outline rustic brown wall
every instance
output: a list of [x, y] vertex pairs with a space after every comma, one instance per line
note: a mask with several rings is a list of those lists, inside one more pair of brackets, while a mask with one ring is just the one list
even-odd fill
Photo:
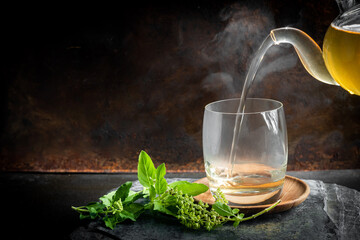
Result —
[[[42, 7], [32, 6], [6, 9], [9, 15], [3, 28], [3, 58], [6, 62], [1, 63], [1, 171], [135, 171], [140, 150], [146, 150], [157, 165], [165, 161], [168, 171], [203, 171], [201, 133], [204, 106], [211, 101], [240, 96], [243, 81], [253, 53], [271, 29], [284, 26], [293, 26], [304, 30], [320, 44], [328, 26], [338, 13], [335, 1], [280, 1], [192, 1], [186, 4], [182, 1], [130, 3], [127, 7], [116, 7], [111, 5]], [[350, 95], [340, 88], [319, 83], [306, 73], [292, 48], [283, 46], [272, 48], [266, 56], [249, 96], [272, 98], [284, 102], [289, 138], [289, 170], [360, 168], [360, 97]]]

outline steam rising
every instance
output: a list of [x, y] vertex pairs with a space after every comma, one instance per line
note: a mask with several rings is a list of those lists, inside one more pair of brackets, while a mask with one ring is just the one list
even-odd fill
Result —
[[232, 94], [234, 93], [233, 78], [229, 73], [223, 72], [218, 72], [216, 73], [212, 73], [207, 76], [203, 81], [203, 88], [207, 90], [208, 91], [224, 91], [224, 90], [228, 93]]
[[[223, 21], [227, 23], [223, 30], [215, 35], [211, 42], [206, 45], [202, 50], [202, 55], [205, 60], [213, 63], [217, 63], [219, 67], [219, 71], [210, 73], [203, 81], [203, 87], [207, 90], [217, 90], [221, 92], [219, 97], [223, 98], [227, 96], [235, 94], [240, 96], [245, 77], [252, 59], [255, 53], [271, 29], [276, 28], [273, 15], [268, 9], [264, 8], [243, 6], [239, 4], [235, 4], [220, 11], [219, 18]], [[282, 47], [277, 46], [271, 48], [265, 56], [265, 60], [271, 57], [272, 61], [266, 61], [261, 65], [255, 81], [263, 80], [269, 73], [286, 70], [295, 66], [297, 62], [297, 57], [293, 54], [284, 52]]]

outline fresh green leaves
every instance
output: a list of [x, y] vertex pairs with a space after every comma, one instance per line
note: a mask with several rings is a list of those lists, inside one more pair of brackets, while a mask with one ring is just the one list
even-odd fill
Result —
[[145, 187], [149, 187], [153, 185], [154, 184], [156, 171], [153, 163], [151, 159], [148, 154], [144, 151], [141, 151], [140, 156], [139, 154], [138, 171], [138, 179], [141, 184]]
[[136, 222], [137, 217], [142, 213], [144, 209], [143, 205], [134, 202], [142, 196], [142, 192], [137, 192], [137, 193], [130, 191], [131, 185], [132, 187], [132, 182], [126, 182], [120, 186], [117, 190], [111, 192], [99, 198], [100, 202], [89, 203], [88, 205], [80, 207], [71, 207], [76, 211], [80, 213], [80, 219], [89, 218], [94, 219], [98, 218], [102, 218], [106, 226], [112, 229], [119, 223], [125, 220], [129, 219]]
[[183, 194], [187, 194], [191, 196], [196, 196], [207, 191], [208, 189], [209, 188], [205, 185], [204, 184], [192, 183], [185, 181], [178, 181], [170, 184], [168, 185], [172, 188], [177, 188], [177, 189], [182, 191]]
[[110, 192], [107, 194], [99, 198], [100, 202], [101, 200], [103, 204], [107, 207], [108, 207], [112, 204], [113, 200], [113, 197], [115, 193], [115, 191], [111, 191], [113, 192]]
[[115, 193], [112, 200], [115, 201], [119, 201], [117, 200], [121, 199], [121, 201], [123, 201], [128, 197], [130, 189], [132, 185], [132, 182], [127, 182], [125, 183], [118, 188]]
[[155, 190], [157, 194], [161, 194], [165, 192], [167, 189], [167, 184], [168, 186], [166, 179], [164, 177], [166, 173], [166, 170], [165, 165], [163, 162], [156, 170], [155, 177], [156, 175]]
[[195, 203], [193, 196], [196, 196], [207, 191], [208, 187], [203, 184], [193, 183], [185, 181], [179, 181], [168, 184], [165, 178], [166, 172], [165, 164], [163, 163], [156, 168], [148, 154], [143, 151], [139, 154], [138, 171], [138, 180], [143, 187], [143, 191], [135, 192], [131, 190], [132, 182], [127, 182], [123, 184], [116, 190], [110, 192], [99, 198], [100, 202], [93, 202], [81, 207], [71, 207], [80, 214], [81, 219], [89, 218], [94, 219], [99, 218], [103, 220], [105, 225], [112, 229], [118, 224], [126, 220], [136, 221], [139, 216], [146, 210], [153, 211], [157, 211], [174, 217], [179, 219], [180, 223], [187, 227], [195, 229], [203, 228], [210, 230], [227, 222], [232, 221], [235, 228], [240, 222], [252, 219], [260, 215], [269, 211], [279, 204], [280, 200], [270, 207], [258, 213], [244, 219], [244, 214], [239, 213], [239, 209], [233, 209], [227, 205], [227, 201], [224, 194], [219, 189], [213, 194], [216, 201], [211, 207], [207, 204], [200, 201]]
[[212, 208], [220, 215], [224, 217], [232, 216], [236, 216], [235, 215], [232, 210], [229, 206], [223, 203], [219, 202], [215, 202], [215, 204], [213, 204]]
[[164, 193], [167, 189], [168, 184], [167, 183], [166, 179], [164, 177], [166, 173], [166, 168], [164, 163], [162, 163], [156, 170], [153, 163], [151, 159], [147, 153], [143, 151], [142, 150], [139, 156], [138, 171], [138, 176], [139, 182], [143, 185], [144, 189], [149, 191], [149, 195], [151, 199], [155, 197], [157, 193], [158, 195]]
[[234, 221], [234, 222], [233, 226], [235, 227], [239, 225], [239, 224], [242, 220], [244, 215], [243, 213], [239, 214], [237, 214], [239, 211], [239, 209], [231, 209], [227, 204], [217, 201], [212, 207], [220, 216], [225, 217], [231, 217], [233, 218], [228, 218], [229, 221]]

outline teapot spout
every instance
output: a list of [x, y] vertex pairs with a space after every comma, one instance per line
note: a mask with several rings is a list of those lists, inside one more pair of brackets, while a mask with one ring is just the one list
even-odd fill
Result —
[[270, 34], [274, 44], [287, 43], [291, 44], [295, 49], [302, 63], [305, 68], [313, 77], [322, 82], [333, 85], [339, 85], [332, 77], [328, 71], [325, 65], [321, 49], [312, 38], [311, 38], [304, 32], [298, 29], [289, 27], [285, 27], [272, 30]]

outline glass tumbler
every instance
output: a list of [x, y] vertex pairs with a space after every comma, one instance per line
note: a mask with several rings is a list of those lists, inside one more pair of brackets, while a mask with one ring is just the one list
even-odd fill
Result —
[[[220, 188], [231, 205], [253, 205], [268, 204], [276, 201], [280, 196], [284, 182], [286, 172], [288, 151], [286, 122], [282, 103], [274, 100], [255, 98], [248, 98], [245, 103], [245, 107], [243, 112], [237, 112], [240, 99], [231, 99], [223, 100], [211, 103], [205, 106], [203, 125], [203, 150], [206, 174], [209, 182], [210, 190], [213, 192]], [[236, 123], [238, 127], [237, 131], [233, 131]]]

